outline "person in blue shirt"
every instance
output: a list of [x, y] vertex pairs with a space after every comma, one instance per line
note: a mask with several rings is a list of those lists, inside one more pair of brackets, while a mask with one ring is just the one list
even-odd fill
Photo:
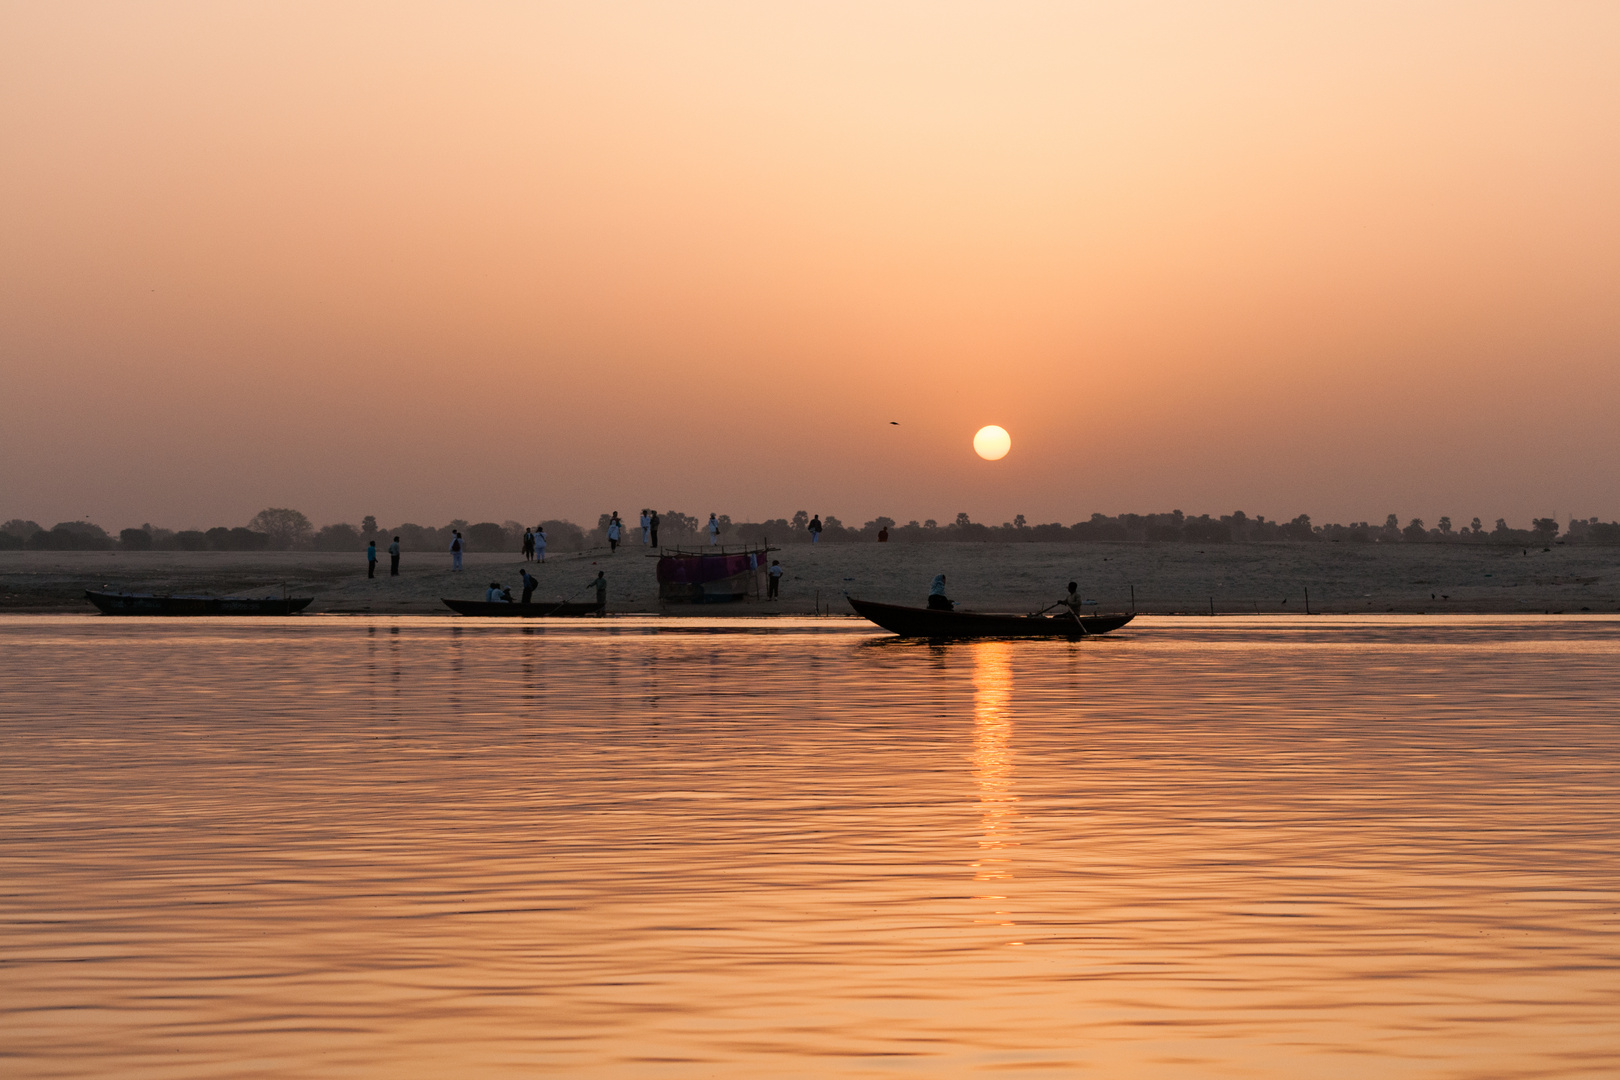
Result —
[[368, 574], [368, 578], [374, 578], [378, 559], [376, 544], [374, 539], [369, 542], [367, 550]]

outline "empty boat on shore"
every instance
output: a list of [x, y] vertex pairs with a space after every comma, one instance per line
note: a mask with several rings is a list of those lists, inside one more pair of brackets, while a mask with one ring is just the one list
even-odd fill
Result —
[[1135, 614], [1085, 616], [1078, 619], [1067, 613], [1055, 616], [984, 613], [911, 607], [873, 602], [849, 597], [849, 603], [859, 615], [902, 637], [945, 638], [1059, 638], [1074, 639], [1108, 633], [1130, 622]]

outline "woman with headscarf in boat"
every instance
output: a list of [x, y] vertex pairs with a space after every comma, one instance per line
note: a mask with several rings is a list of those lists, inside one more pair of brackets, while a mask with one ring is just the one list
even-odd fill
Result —
[[946, 597], [946, 574], [940, 573], [934, 578], [930, 588], [927, 604], [928, 609], [949, 611], [954, 609], [954, 604]]

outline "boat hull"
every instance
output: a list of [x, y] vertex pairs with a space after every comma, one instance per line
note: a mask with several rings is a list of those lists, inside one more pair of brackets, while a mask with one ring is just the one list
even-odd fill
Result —
[[456, 600], [441, 598], [443, 603], [458, 614], [475, 617], [531, 618], [550, 617], [578, 617], [602, 613], [605, 609], [595, 603], [564, 603], [532, 602], [528, 604], [517, 603]]
[[112, 615], [171, 616], [287, 616], [301, 611], [310, 605], [314, 598], [256, 598], [236, 597], [168, 596], [96, 592], [86, 590], [85, 597], [103, 613]]
[[1124, 625], [1134, 618], [1133, 614], [1087, 616], [1078, 621], [1071, 616], [1036, 616], [935, 610], [887, 604], [849, 598], [852, 608], [863, 617], [902, 637], [944, 638], [1052, 638], [1075, 639], [1107, 633]]

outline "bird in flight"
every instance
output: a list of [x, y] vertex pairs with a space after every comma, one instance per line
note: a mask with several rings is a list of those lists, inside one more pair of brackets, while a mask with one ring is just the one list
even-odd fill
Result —
[[890, 425], [895, 426], [899, 426], [898, 422], [896, 421], [889, 421]]

